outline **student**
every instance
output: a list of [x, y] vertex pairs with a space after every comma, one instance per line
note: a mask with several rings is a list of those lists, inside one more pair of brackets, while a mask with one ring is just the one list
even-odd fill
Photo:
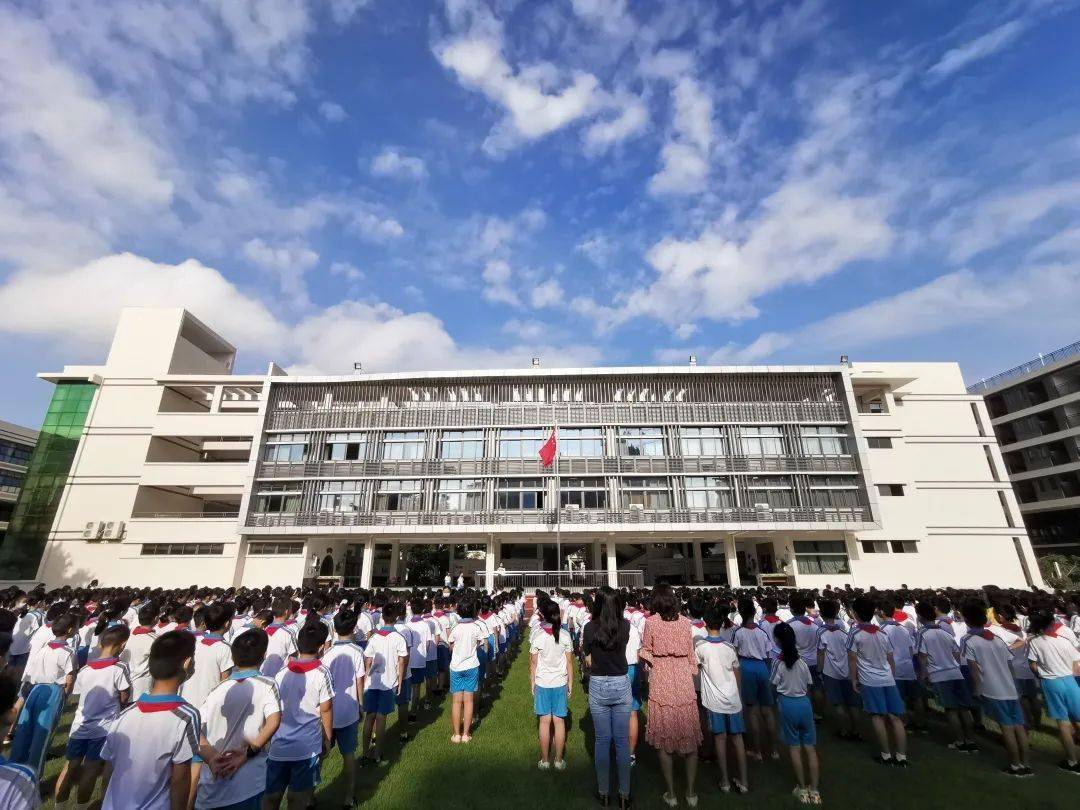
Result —
[[[745, 730], [742, 714], [741, 685], [742, 676], [738, 656], [733, 646], [726, 642], [722, 634], [725, 618], [717, 608], [708, 608], [704, 613], [703, 620], [706, 626], [706, 635], [695, 640], [695, 652], [700, 671], [702, 705], [708, 713], [710, 730], [713, 736], [716, 756], [722, 774], [718, 784], [722, 792], [748, 793], [747, 762], [743, 737]], [[738, 778], [729, 781], [727, 751], [729, 736], [735, 753]]]
[[861, 702], [853, 687], [850, 677], [847, 643], [849, 629], [839, 616], [840, 604], [833, 600], [825, 600], [820, 603], [820, 612], [823, 622], [818, 631], [818, 663], [827, 700], [839, 718], [839, 730], [836, 735], [842, 740], [862, 740], [862, 736], [857, 732], [855, 722], [855, 710], [861, 707]]
[[1028, 642], [1030, 667], [1040, 679], [1047, 713], [1058, 726], [1060, 738], [1066, 757], [1059, 765], [1060, 769], [1080, 775], [1080, 755], [1074, 734], [1080, 727], [1080, 685], [1076, 682], [1080, 674], [1080, 653], [1075, 644], [1066, 634], [1068, 630], [1047, 611], [1041, 609], [1032, 612], [1029, 618], [1029, 629], [1032, 635]]
[[229, 678], [212, 689], [201, 707], [200, 755], [206, 766], [200, 769], [195, 805], [196, 809], [260, 810], [267, 781], [267, 746], [279, 727], [282, 709], [276, 681], [260, 674], [259, 668], [265, 656], [269, 639], [264, 632], [254, 629], [235, 635], [231, 647], [234, 666]]
[[431, 631], [431, 638], [427, 644], [425, 652], [425, 672], [426, 676], [424, 710], [426, 711], [432, 709], [432, 697], [439, 694], [438, 689], [439, 670], [438, 665], [438, 653], [442, 630], [433, 613], [433, 601], [429, 598], [425, 598], [422, 618]]
[[347, 607], [336, 612], [333, 620], [337, 639], [323, 657], [323, 664], [330, 673], [334, 693], [333, 708], [332, 738], [343, 759], [342, 771], [346, 803], [349, 808], [360, 801], [355, 797], [355, 761], [359, 738], [360, 702], [364, 693], [365, 671], [365, 652], [354, 642], [358, 615]]
[[47, 622], [46, 616], [41, 607], [43, 603], [43, 594], [33, 593], [25, 596], [21, 601], [21, 605], [16, 605], [19, 611], [17, 620], [13, 629], [11, 644], [8, 655], [8, 665], [14, 671], [16, 675], [20, 675], [28, 660], [31, 649], [31, 640], [34, 636]]
[[815, 719], [819, 719], [823, 709], [822, 679], [818, 667], [817, 653], [818, 631], [821, 622], [806, 615], [808, 604], [807, 599], [802, 594], [794, 593], [789, 598], [789, 610], [792, 615], [786, 621], [795, 633], [797, 647], [811, 674], [812, 684], [810, 694], [814, 709]]
[[[778, 623], [774, 629], [774, 637], [781, 655], [772, 667], [771, 683], [777, 687], [781, 738], [788, 747], [797, 782], [793, 794], [801, 804], [822, 805], [822, 799], [819, 790], [819, 765], [816, 749], [816, 733], [812, 706], [808, 693], [812, 685], [812, 678], [809, 668], [800, 655], [794, 630], [788, 623]], [[806, 760], [804, 769], [803, 756]]]
[[[876, 606], [869, 596], [858, 596], [851, 605], [859, 623], [850, 634], [847, 642], [849, 677], [853, 690], [860, 694], [864, 711], [870, 715], [880, 753], [873, 758], [880, 764], [909, 767], [906, 753], [906, 733], [903, 723], [905, 706], [895, 685], [894, 662], [891, 645], [878, 626], [872, 623]], [[893, 741], [890, 748], [890, 734]]]
[[940, 622], [940, 608], [922, 601], [915, 607], [922, 624], [917, 643], [922, 678], [929, 686], [945, 713], [955, 739], [947, 746], [952, 750], [964, 753], [975, 753], [980, 750], [974, 740], [973, 719], [970, 712], [974, 701], [967, 683], [960, 669], [959, 646], [953, 633], [951, 624]]
[[100, 756], [112, 766], [101, 810], [129, 810], [134, 807], [178, 810], [187, 806], [191, 787], [191, 762], [197, 751], [201, 723], [198, 710], [179, 697], [179, 689], [193, 663], [195, 637], [187, 631], [171, 631], [161, 635], [152, 645], [149, 662], [152, 684], [150, 692], [124, 709], [110, 727]]
[[404, 607], [399, 603], [389, 603], [383, 608], [381, 618], [385, 624], [372, 634], [364, 650], [367, 681], [364, 696], [364, 724], [363, 735], [365, 759], [374, 762], [382, 761], [382, 747], [387, 716], [391, 714], [406, 682], [409, 657], [409, 649], [405, 638], [395, 629], [395, 625], [404, 614]]
[[[33, 769], [23, 764], [9, 763], [0, 755], [0, 806], [7, 810], [38, 810], [41, 806], [40, 796], [36, 782], [36, 775]], [[0, 670], [0, 727], [6, 727], [14, 724], [16, 719], [14, 708], [19, 695], [19, 682], [14, 672]]]
[[427, 675], [428, 647], [434, 647], [435, 635], [431, 626], [424, 618], [427, 602], [423, 597], [417, 597], [411, 601], [412, 616], [407, 624], [408, 630], [412, 633], [415, 644], [410, 647], [409, 673], [410, 693], [410, 701], [408, 711], [408, 723], [415, 723], [420, 705], [421, 693], [426, 686], [424, 709], [430, 708], [431, 690]]
[[151, 683], [148, 667], [150, 649], [156, 637], [152, 629], [159, 611], [154, 603], [147, 603], [138, 609], [137, 624], [133, 628], [120, 656], [121, 661], [128, 666], [132, 681], [132, 697], [136, 698], [149, 691]]
[[329, 673], [319, 659], [329, 634], [324, 623], [317, 621], [305, 623], [300, 629], [297, 640], [298, 657], [287, 662], [274, 678], [281, 701], [281, 720], [277, 731], [272, 737], [268, 751], [265, 808], [278, 808], [284, 793], [289, 791], [289, 807], [304, 808], [310, 804], [319, 776], [320, 759], [329, 748], [332, 732], [332, 700], [334, 693]]
[[231, 607], [223, 603], [215, 603], [206, 607], [202, 614], [202, 619], [205, 629], [196, 645], [194, 657], [194, 671], [190, 678], [183, 684], [181, 695], [189, 704], [201, 706], [206, 697], [218, 684], [227, 679], [233, 666], [233, 661], [229, 645], [224, 640], [224, 631], [228, 627], [232, 611]]
[[[560, 608], [553, 601], [544, 604], [543, 622], [530, 641], [530, 683], [534, 701], [534, 710], [539, 720], [539, 742], [541, 757], [538, 763], [539, 770], [548, 770], [554, 765], [555, 770], [565, 770], [566, 764], [564, 756], [566, 736], [565, 719], [568, 713], [568, 703], [572, 690], [573, 666], [573, 650], [569, 632], [560, 626]], [[554, 761], [550, 757], [553, 737], [554, 739]]]
[[[631, 766], [636, 765], [636, 753], [640, 732], [640, 713], [642, 706], [642, 688], [643, 675], [639, 668], [640, 664], [640, 650], [642, 642], [641, 632], [635, 624], [629, 623], [629, 633], [625, 654], [628, 668], [627, 677], [630, 682], [631, 692], [631, 702], [629, 720], [629, 730], [628, 734]], [[584, 632], [584, 627], [591, 618], [587, 610], [585, 621], [582, 626], [582, 636]], [[583, 672], [584, 670], [584, 651], [582, 651]]]
[[278, 597], [272, 602], [273, 621], [264, 628], [269, 639], [266, 657], [261, 667], [261, 673], [269, 677], [275, 677], [282, 669], [291, 656], [295, 654], [297, 650], [296, 638], [288, 625], [292, 609], [292, 601], [283, 597]]
[[995, 606], [994, 613], [996, 623], [989, 626], [990, 631], [1001, 638], [1010, 649], [1012, 656], [1011, 666], [1014, 680], [1020, 702], [1025, 714], [1025, 725], [1034, 728], [1040, 724], [1041, 711], [1039, 701], [1039, 692], [1036, 678], [1029, 665], [1027, 635], [1019, 624], [1017, 611], [1011, 604]]
[[450, 689], [453, 701], [451, 713], [452, 727], [451, 743], [466, 743], [470, 742], [474, 707], [474, 698], [479, 686], [479, 675], [480, 659], [478, 651], [486, 642], [486, 630], [475, 621], [476, 605], [472, 599], [467, 598], [459, 602], [457, 611], [460, 617], [449, 637], [451, 656], [449, 667], [450, 673]]
[[1028, 763], [1028, 736], [1011, 669], [1012, 653], [1002, 639], [986, 629], [987, 616], [984, 604], [970, 599], [961, 606], [961, 613], [968, 629], [963, 644], [963, 657], [968, 663], [976, 693], [980, 697], [985, 715], [1001, 726], [1003, 740], [1010, 760], [1002, 770], [1006, 775], [1023, 778], [1034, 774]]
[[894, 675], [897, 687], [909, 713], [920, 718], [915, 725], [921, 728], [924, 724], [921, 710], [922, 694], [914, 664], [915, 650], [915, 637], [905, 626], [908, 617], [901, 610], [902, 622], [894, 618], [897, 612], [895, 599], [887, 595], [882, 597], [878, 607], [879, 627], [889, 641], [892, 649], [894, 665]]
[[773, 645], [773, 635], [754, 622], [755, 606], [750, 598], [739, 599], [738, 610], [743, 624], [734, 631], [732, 643], [738, 655], [742, 675], [741, 682], [741, 692], [742, 704], [746, 707], [748, 724], [755, 747], [748, 756], [761, 763], [766, 755], [779, 760], [779, 754], [776, 748], [776, 719], [772, 708], [775, 702], [769, 679], [769, 658]]
[[121, 623], [107, 629], [99, 636], [98, 645], [101, 655], [79, 670], [74, 683], [73, 693], [79, 696], [79, 703], [69, 731], [65, 757], [65, 764], [56, 784], [56, 807], [66, 809], [73, 786], [77, 786], [74, 808], [84, 810], [92, 799], [97, 780], [104, 767], [101, 751], [106, 739], [108, 726], [119, 714], [122, 707], [129, 702], [132, 690], [131, 674], [128, 666], [119, 659], [129, 635], [128, 627]]
[[[395, 699], [398, 715], [399, 742], [404, 743], [410, 739], [408, 726], [416, 722], [416, 715], [410, 711], [413, 695], [413, 677], [420, 679], [418, 684], [422, 685], [425, 677], [425, 665], [419, 665], [424, 661], [420, 634], [406, 618], [406, 603], [398, 603], [395, 612], [394, 630], [405, 640], [409, 656], [406, 675], [399, 687]], [[418, 669], [414, 677], [413, 670], [415, 664]]]
[[75, 615], [66, 613], [50, 623], [50, 630], [53, 634], [53, 640], [32, 652], [23, 671], [20, 699], [16, 707], [16, 717], [21, 710], [26, 698], [36, 684], [56, 684], [62, 686], [65, 695], [70, 694], [74, 684], [76, 663], [75, 651], [70, 645], [70, 639], [77, 622]]

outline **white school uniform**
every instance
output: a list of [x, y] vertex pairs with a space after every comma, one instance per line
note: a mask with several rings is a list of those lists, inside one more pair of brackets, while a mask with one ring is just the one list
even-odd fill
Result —
[[819, 620], [803, 615], [799, 616], [792, 616], [787, 622], [794, 632], [798, 651], [801, 658], [811, 667], [817, 667], [817, 648]]
[[558, 641], [554, 637], [554, 631], [551, 627], [542, 625], [540, 631], [534, 634], [530, 643], [530, 654], [538, 656], [535, 671], [535, 686], [546, 688], [565, 687], [568, 682], [568, 672], [566, 656], [572, 649], [570, 636], [568, 630], [560, 629]]
[[55, 640], [55, 636], [51, 629], [51, 622], [45, 622], [34, 632], [30, 639], [28, 652], [31, 657], [46, 644]]
[[733, 634], [732, 643], [737, 653], [740, 658], [750, 658], [764, 661], [768, 659], [772, 648], [772, 640], [770, 634], [757, 625], [744, 625], [737, 628]]
[[30, 610], [23, 616], [18, 618], [12, 632], [12, 637], [8, 655], [21, 655], [31, 652], [31, 640], [37, 631], [45, 625], [44, 613], [39, 610]]
[[1016, 700], [1018, 695], [1011, 667], [1012, 655], [1005, 642], [987, 629], [977, 633], [968, 633], [965, 637], [963, 660], [967, 662], [974, 661], [978, 666], [981, 677], [979, 685], [979, 696], [996, 700]]
[[120, 693], [133, 689], [129, 667], [117, 658], [91, 660], [80, 669], [74, 684], [73, 693], [79, 696], [79, 703], [69, 731], [69, 739], [98, 739], [106, 736], [109, 725], [121, 712]]
[[456, 672], [463, 672], [479, 667], [479, 661], [477, 650], [485, 642], [487, 633], [480, 623], [472, 619], [461, 619], [450, 633], [449, 641], [452, 646], [452, 654], [450, 664], [450, 670]]
[[322, 751], [323, 733], [321, 723], [321, 705], [335, 696], [329, 671], [316, 659], [308, 661], [291, 660], [275, 677], [282, 708], [281, 723], [270, 744], [268, 752], [270, 759], [277, 761], [301, 761], [320, 755]]
[[936, 625], [924, 625], [920, 633], [917, 648], [918, 654], [927, 654], [927, 676], [930, 683], [935, 683], [962, 679], [963, 675], [959, 667], [959, 647], [956, 639], [951, 632], [951, 627]]
[[265, 630], [268, 636], [268, 643], [266, 656], [260, 668], [261, 674], [272, 677], [282, 670], [289, 658], [297, 652], [296, 639], [287, 626], [275, 623], [267, 626]]
[[182, 685], [180, 695], [192, 705], [200, 706], [209, 694], [222, 681], [222, 675], [233, 668], [231, 649], [221, 636], [216, 634], [206, 634], [196, 642], [194, 656], [194, 670], [192, 676]]
[[895, 680], [913, 681], [917, 679], [913, 657], [915, 650], [915, 642], [914, 638], [904, 625], [894, 620], [889, 619], [884, 621], [881, 626], [881, 630], [889, 640], [893, 653], [895, 669]]
[[408, 643], [403, 635], [394, 628], [381, 628], [373, 633], [364, 651], [367, 678], [366, 689], [373, 689], [397, 691], [399, 684], [399, 663], [402, 658], [408, 658], [410, 654]]
[[848, 636], [847, 651], [856, 655], [858, 681], [862, 686], [882, 687], [895, 685], [895, 679], [887, 658], [892, 650], [891, 644], [883, 632], [874, 625], [860, 624], [855, 627]]
[[364, 651], [353, 641], [336, 641], [322, 658], [322, 662], [330, 674], [334, 692], [333, 711], [333, 728], [340, 729], [359, 721], [362, 697], [357, 690], [357, 680], [364, 677], [366, 671]]
[[40, 684], [54, 684], [63, 685], [68, 675], [72, 674], [75, 669], [75, 653], [64, 641], [54, 640], [45, 645], [29, 657], [28, 661], [23, 673], [22, 681], [33, 685]]
[[644, 626], [646, 618], [644, 612], [636, 608], [628, 608], [624, 610], [624, 616], [630, 623], [638, 628], [639, 632], [643, 634]]
[[818, 650], [824, 651], [824, 655], [822, 675], [836, 679], [849, 679], [849, 667], [847, 643], [848, 639], [848, 633], [846, 627], [837, 619], [835, 622], [824, 622], [818, 630]]
[[[200, 710], [205, 736], [210, 745], [219, 752], [246, 748], [255, 739], [268, 718], [282, 711], [276, 681], [252, 671], [237, 672], [211, 690]], [[242, 802], [263, 792], [266, 786], [267, 754], [263, 752], [244, 763], [230, 778], [216, 779], [210, 768], [201, 768], [195, 806], [198, 810], [228, 806]]]
[[[1030, 667], [1028, 659], [1028, 646], [1024, 632], [1018, 624], [1001, 625], [990, 625], [989, 630], [1003, 640], [1010, 647], [1012, 672], [1014, 680], [1033, 680], [1035, 676]], [[1020, 641], [1024, 641], [1024, 645], [1012, 650], [1013, 645]]]
[[812, 677], [806, 662], [800, 657], [790, 669], [781, 659], [777, 659], [773, 665], [770, 682], [776, 686], [778, 693], [787, 697], [805, 697], [812, 684]]
[[1042, 635], [1032, 636], [1028, 643], [1029, 648], [1028, 657], [1030, 661], [1035, 662], [1040, 677], [1047, 679], [1053, 679], [1073, 676], [1073, 664], [1080, 659], [1080, 654], [1073, 643], [1059, 631], [1057, 636]]
[[131, 633], [120, 658], [128, 666], [132, 681], [132, 700], [149, 691], [151, 684], [148, 661], [150, 649], [156, 636], [148, 627], [136, 626]]
[[0, 760], [0, 806], [8, 810], [38, 810], [41, 806], [40, 795], [33, 770], [25, 765], [7, 762]]
[[423, 620], [429, 628], [431, 633], [431, 638], [425, 649], [426, 658], [426, 662], [437, 662], [438, 656], [438, 641], [442, 633], [442, 629], [440, 625], [436, 620], [433, 614], [424, 614]]
[[199, 711], [175, 695], [146, 695], [124, 709], [111, 725], [101, 753], [103, 759], [112, 763], [113, 771], [102, 805], [102, 810], [169, 810], [171, 765], [190, 761], [198, 751], [200, 727]]
[[734, 714], [742, 711], [742, 703], [735, 672], [739, 667], [738, 656], [734, 647], [728, 643], [707, 635], [695, 640], [695, 654], [700, 667], [701, 697], [702, 705], [709, 711], [722, 714]]
[[708, 631], [703, 620], [698, 619], [690, 621], [691, 629], [691, 638], [692, 642], [696, 641], [697, 639], [704, 638], [708, 635]]
[[[637, 665], [639, 662], [639, 654], [642, 643], [642, 636], [640, 631], [633, 624], [629, 624], [629, 632], [625, 655], [628, 665]], [[583, 625], [582, 634], [584, 629]]]
[[421, 616], [414, 616], [407, 624], [407, 628], [414, 636], [413, 643], [410, 644], [410, 652], [409, 669], [425, 669], [428, 658], [428, 647], [434, 648], [434, 635], [428, 622]]

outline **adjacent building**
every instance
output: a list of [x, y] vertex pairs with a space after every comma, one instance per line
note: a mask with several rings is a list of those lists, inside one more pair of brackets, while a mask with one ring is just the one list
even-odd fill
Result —
[[969, 387], [969, 392], [983, 396], [997, 437], [1027, 531], [1037, 554], [1080, 554], [1080, 341], [1036, 358]]
[[[256, 375], [233, 374], [235, 347], [187, 311], [131, 308], [123, 310], [108, 357], [101, 366], [72, 366], [39, 376], [57, 386], [50, 414], [72, 401], [66, 425], [78, 438], [59, 491], [50, 483], [51, 524], [20, 535], [18, 548], [0, 552], [8, 576], [37, 576], [52, 585], [88, 580], [168, 586], [296, 584], [314, 573], [331, 572], [358, 586], [400, 580], [400, 553], [410, 547], [438, 548], [447, 569], [493, 581], [497, 572], [542, 571], [573, 564], [612, 582], [755, 583], [759, 574], [780, 574], [799, 585], [1025, 586], [1042, 584], [983, 400], [967, 392], [955, 363], [859, 363], [774, 367], [682, 366], [291, 376], [275, 365]], [[554, 428], [558, 433], [558, 461], [545, 469], [537, 453]]]
[[36, 431], [0, 420], [0, 548], [3, 545], [19, 495], [23, 487], [30, 461], [38, 436]]

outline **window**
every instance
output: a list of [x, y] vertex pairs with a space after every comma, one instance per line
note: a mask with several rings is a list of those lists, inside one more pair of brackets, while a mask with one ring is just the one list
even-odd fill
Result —
[[364, 509], [366, 502], [366, 493], [363, 481], [351, 480], [353, 481], [329, 481], [321, 482], [319, 493], [319, 511], [324, 512], [356, 513]]
[[917, 543], [913, 541], [890, 541], [890, 545], [893, 552], [897, 554], [910, 554], [917, 553]]
[[691, 457], [702, 456], [722, 456], [727, 454], [727, 444], [723, 429], [719, 427], [685, 427], [680, 429], [680, 447], [682, 455]]
[[255, 509], [256, 513], [279, 514], [292, 514], [298, 512], [301, 506], [302, 494], [299, 488], [299, 483], [289, 483], [276, 484], [259, 484], [259, 489], [256, 494], [256, 502]]
[[295, 433], [291, 434], [284, 433], [268, 435], [263, 457], [264, 461], [270, 463], [291, 463], [302, 462], [307, 453], [309, 434], [305, 433]]
[[882, 553], [880, 554], [888, 553], [889, 544], [884, 541], [861, 541], [862, 553], [869, 554]]
[[900, 484], [878, 484], [877, 487], [878, 494], [883, 497], [900, 497], [904, 496], [904, 485]]
[[735, 506], [734, 492], [728, 478], [711, 477], [684, 477], [685, 500], [688, 509], [706, 509], [727, 508]]
[[795, 494], [790, 478], [782, 476], [749, 476], [746, 485], [749, 506], [779, 509], [790, 508], [795, 505]]
[[844, 541], [793, 541], [798, 574], [807, 574], [836, 575], [850, 573], [849, 563]]
[[423, 432], [391, 432], [385, 434], [384, 438], [382, 460], [422, 460], [425, 455], [425, 440]]
[[872, 449], [892, 449], [893, 446], [891, 437], [868, 437], [867, 439], [868, 447]]
[[744, 426], [740, 428], [742, 452], [745, 456], [774, 456], [783, 454], [783, 440], [781, 428], [770, 426], [766, 427]]
[[663, 429], [658, 427], [628, 427], [619, 429], [619, 454], [623, 456], [638, 456], [661, 457], [665, 455]]
[[223, 555], [224, 550], [224, 543], [150, 543], [141, 545], [141, 555], [149, 556]]
[[862, 506], [857, 479], [849, 476], [810, 476], [809, 481], [809, 487], [810, 505], [814, 507], [837, 508], [850, 508]]
[[347, 461], [364, 460], [366, 456], [367, 436], [363, 433], [331, 433], [326, 436], [324, 459], [334, 461]]
[[485, 456], [484, 441], [484, 435], [482, 430], [473, 430], [469, 431], [447, 431], [442, 434], [439, 450], [439, 458], [449, 460], [472, 459], [481, 459]]
[[501, 431], [499, 437], [498, 458], [516, 458], [537, 459], [541, 446], [550, 438], [550, 430], [542, 429], [507, 429]]
[[574, 457], [601, 457], [605, 456], [604, 447], [604, 433], [602, 428], [586, 428], [566, 429], [560, 428], [558, 434], [558, 452], [561, 456]]
[[802, 449], [805, 455], [842, 455], [847, 453], [847, 434], [843, 428], [832, 426], [802, 426], [800, 429]]
[[11, 492], [15, 492], [23, 486], [24, 478], [22, 474], [0, 471], [0, 489]]
[[0, 441], [0, 463], [3, 463], [24, 466], [28, 465], [32, 452], [33, 448], [6, 441]]
[[560, 507], [575, 506], [581, 509], [607, 509], [607, 490], [604, 478], [563, 478], [560, 482]]
[[422, 500], [422, 482], [418, 480], [386, 480], [378, 482], [375, 503], [375, 511], [417, 512], [421, 510]]
[[304, 543], [291, 543], [253, 542], [248, 545], [247, 556], [254, 556], [287, 555], [301, 555], [304, 551]]
[[485, 485], [483, 479], [444, 479], [439, 481], [437, 486], [435, 506], [436, 510], [442, 512], [465, 511], [476, 512], [484, 510]]
[[670, 509], [672, 500], [670, 486], [668, 479], [660, 477], [630, 477], [622, 480], [620, 489], [622, 509], [638, 506], [651, 510]]
[[496, 487], [496, 508], [500, 510], [539, 510], [544, 509], [546, 489], [543, 479], [517, 478], [513, 479], [498, 479]]

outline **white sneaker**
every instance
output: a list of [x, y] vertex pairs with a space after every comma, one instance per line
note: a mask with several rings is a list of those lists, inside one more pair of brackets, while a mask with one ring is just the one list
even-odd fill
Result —
[[537, 766], [539, 770], [544, 771], [550, 770], [552, 766], [550, 762], [545, 760], [542, 760], [538, 762]]
[[567, 765], [565, 759], [560, 759], [562, 760], [557, 760], [553, 763], [554, 769], [558, 771], [562, 771], [566, 770]]

